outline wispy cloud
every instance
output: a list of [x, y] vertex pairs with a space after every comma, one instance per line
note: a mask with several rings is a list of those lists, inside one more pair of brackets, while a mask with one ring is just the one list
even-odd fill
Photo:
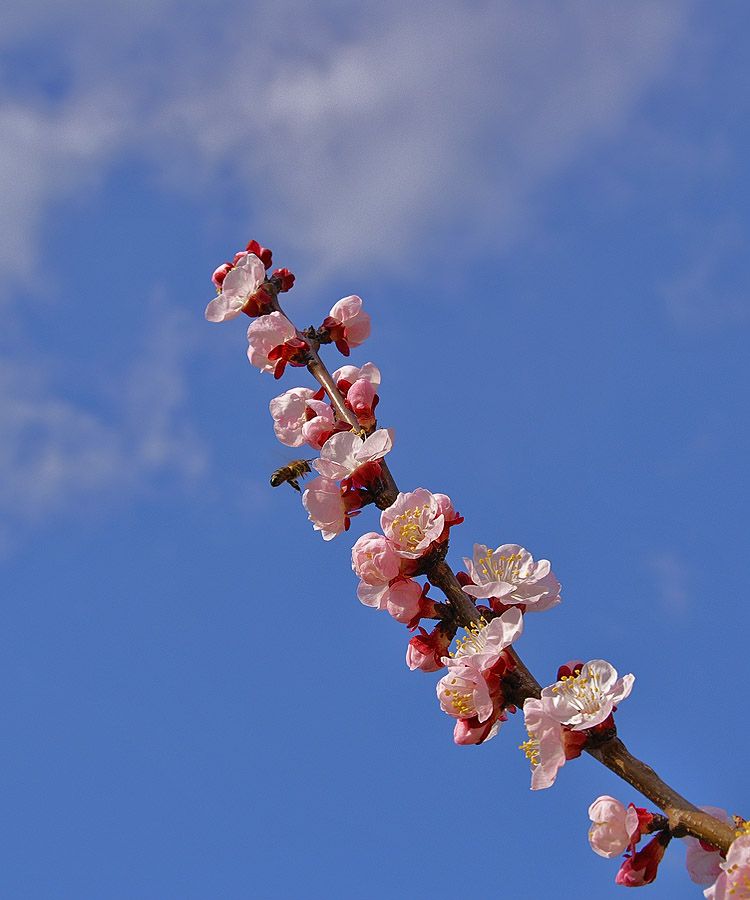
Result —
[[651, 566], [657, 579], [659, 594], [664, 605], [670, 612], [681, 613], [685, 611], [690, 601], [687, 589], [687, 583], [689, 579], [689, 573], [686, 567], [675, 553], [668, 551], [663, 551], [654, 555], [651, 560]]
[[82, 402], [73, 401], [46, 376], [38, 364], [6, 359], [0, 366], [0, 550], [13, 546], [13, 535], [23, 534], [29, 527], [64, 514], [72, 508], [127, 494], [138, 494], [164, 473], [188, 482], [201, 475], [206, 463], [206, 453], [185, 412], [185, 388], [182, 368], [187, 347], [179, 340], [181, 314], [167, 311], [160, 316], [122, 382], [118, 401], [101, 397], [103, 409], [95, 411]]
[[61, 105], [36, 105], [19, 102], [8, 102], [0, 106], [0, 194], [4, 198], [0, 208], [0, 227], [3, 237], [0, 247], [0, 273], [20, 278], [40, 254], [44, 221], [52, 203], [65, 199], [72, 193], [94, 189], [107, 167], [115, 161], [130, 123], [132, 111], [127, 109], [127, 99], [118, 91], [106, 88], [83, 91]]
[[195, 81], [179, 96], [166, 101], [161, 125], [184, 146], [194, 147], [208, 165], [230, 165], [264, 208], [264, 220], [271, 230], [331, 266], [333, 257], [376, 265], [385, 249], [390, 257], [411, 251], [435, 223], [452, 224], [470, 240], [487, 231], [499, 242], [523, 228], [534, 192], [572, 161], [622, 130], [638, 101], [668, 65], [685, 23], [685, 10], [676, 4], [630, 3], [627, 9], [586, 2], [565, 5], [506, 3], [393, 7], [377, 26], [352, 39], [333, 41], [312, 57], [263, 59], [257, 70], [246, 63], [247, 47], [240, 47], [217, 67], [208, 83]]
[[165, 2], [136, 8], [131, 19], [103, 13], [100, 6], [79, 0], [71, 13], [76, 27], [57, 10], [51, 17], [65, 41], [55, 48], [68, 79], [56, 103], [7, 100], [2, 112], [0, 164], [9, 199], [4, 208], [12, 240], [0, 260], [4, 268], [28, 259], [49, 202], [89, 182], [125, 153], [149, 158], [176, 187], [175, 170], [184, 182], [233, 179], [263, 213], [265, 235], [291, 243], [327, 268], [345, 256], [349, 265], [376, 265], [384, 252], [410, 251], [436, 224], [460, 226], [469, 242], [488, 230], [498, 242], [522, 230], [537, 190], [569, 163], [622, 130], [640, 99], [668, 65], [685, 26], [689, 6], [672, 1], [656, 5], [639, 0], [622, 7], [584, 0], [571, 4], [483, 3], [377, 4], [377, 19], [366, 5], [355, 16], [339, 3], [317, 4], [314, 17], [305, 5], [260, 3], [248, 19], [235, 8], [206, 33], [203, 19], [191, 20], [187, 5]]

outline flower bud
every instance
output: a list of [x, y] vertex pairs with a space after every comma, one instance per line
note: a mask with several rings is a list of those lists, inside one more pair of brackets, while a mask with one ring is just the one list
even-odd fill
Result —
[[644, 847], [639, 851], [635, 852], [632, 856], [625, 859], [618, 872], [615, 880], [617, 884], [630, 887], [643, 886], [653, 882], [656, 878], [658, 866], [662, 859], [666, 848], [670, 840], [670, 835], [664, 832], [660, 832]]
[[453, 633], [447, 631], [441, 622], [428, 634], [424, 628], [420, 626], [418, 634], [410, 639], [406, 657], [407, 664], [411, 670], [419, 669], [425, 672], [434, 672], [444, 667], [442, 659], [446, 654], [453, 637]]

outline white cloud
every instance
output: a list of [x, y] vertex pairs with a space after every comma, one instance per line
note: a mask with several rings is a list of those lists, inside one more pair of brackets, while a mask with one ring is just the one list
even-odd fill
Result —
[[258, 67], [248, 64], [247, 46], [224, 58], [207, 83], [196, 78], [180, 96], [166, 102], [161, 122], [166, 135], [178, 135], [180, 145], [194, 147], [209, 165], [232, 164], [263, 209], [264, 231], [322, 257], [325, 268], [344, 258], [349, 268], [359, 263], [377, 263], [385, 248], [411, 250], [435, 222], [469, 232], [470, 241], [488, 230], [496, 241], [522, 225], [533, 194], [565, 165], [624, 128], [635, 105], [667, 65], [684, 26], [685, 7], [674, 4], [631, 3], [625, 8], [589, 2], [531, 5], [508, 0], [488, 5], [434, 3], [427, 7], [392, 8], [374, 28], [349, 40], [330, 43], [323, 54], [267, 60], [261, 52]]
[[651, 565], [657, 579], [660, 596], [663, 604], [671, 611], [675, 613], [685, 612], [690, 600], [686, 586], [689, 579], [689, 573], [683, 562], [673, 553], [668, 551], [664, 551], [654, 555], [651, 561]]
[[[173, 186], [226, 179], [228, 169], [262, 213], [267, 241], [281, 240], [321, 259], [324, 270], [346, 257], [348, 267], [377, 264], [384, 250], [412, 249], [435, 223], [465, 231], [467, 242], [489, 232], [494, 242], [521, 229], [536, 191], [569, 163], [624, 127], [635, 105], [668, 65], [684, 28], [689, 4], [635, 0], [625, 7], [585, 0], [570, 4], [520, 2], [362, 5], [356, 15], [340, 4], [299, 5], [256, 4], [251, 17], [229, 7], [206, 34], [204, 10], [191, 26], [190, 6], [172, 3], [138, 6], [131, 19], [79, 0], [69, 21], [57, 10], [50, 19], [64, 41], [54, 47], [70, 82], [58, 103], [7, 102], [1, 113], [0, 172], [9, 197], [3, 222], [12, 236], [0, 266], [21, 268], [35, 245], [49, 202], [86, 184], [124, 154], [145, 156], [160, 167]], [[48, 6], [37, 3], [40, 20]]]
[[42, 243], [43, 223], [52, 203], [72, 193], [92, 189], [103, 174], [105, 166], [113, 162], [129, 126], [131, 113], [125, 109], [124, 99], [118, 92], [105, 88], [85, 91], [58, 107], [35, 108], [25, 103], [8, 103], [0, 108], [0, 194], [4, 198], [0, 208], [0, 229], [4, 235], [0, 247], [0, 272], [21, 277], [38, 253]]
[[140, 356], [133, 360], [118, 390], [118, 399], [104, 398], [104, 411], [95, 411], [65, 396], [42, 371], [38, 362], [4, 361], [0, 367], [0, 547], [12, 543], [12, 534], [99, 499], [142, 491], [163, 473], [189, 482], [202, 474], [207, 457], [185, 414], [185, 390], [182, 369], [186, 347], [179, 337], [183, 316], [167, 311], [154, 323]]

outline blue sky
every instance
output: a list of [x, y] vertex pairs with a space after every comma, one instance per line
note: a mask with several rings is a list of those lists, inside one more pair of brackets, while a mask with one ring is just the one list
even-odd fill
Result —
[[[600, 793], [640, 802], [629, 787], [589, 759], [569, 763], [552, 789], [531, 794], [519, 716], [482, 748], [457, 748], [434, 696], [435, 679], [405, 667], [406, 629], [357, 603], [348, 552], [355, 536], [378, 526], [371, 509], [330, 545], [314, 533], [293, 491], [269, 488], [268, 475], [292, 455], [274, 440], [267, 403], [307, 377], [294, 370], [278, 385], [248, 366], [243, 323], [212, 325], [202, 319], [214, 267], [255, 237], [298, 276], [284, 307], [299, 327], [320, 322], [336, 299], [357, 292], [374, 320], [372, 338], [350, 358], [382, 369], [380, 424], [396, 429], [390, 466], [402, 491], [422, 486], [449, 494], [467, 522], [453, 531], [450, 559], [457, 568], [475, 543], [519, 542], [552, 565], [563, 586], [563, 604], [528, 620], [517, 650], [544, 684], [567, 659], [603, 657], [637, 680], [617, 719], [627, 746], [691, 800], [750, 816], [744, 748], [750, 732], [743, 688], [749, 618], [743, 569], [750, 502], [747, 477], [750, 302], [746, 4], [545, 2], [205, 3], [152, 0], [127, 5], [32, 0], [0, 11], [0, 304], [0, 506], [3, 837], [3, 898], [177, 898], [181, 900], [491, 896], [535, 899], [620, 896], [615, 868], [588, 850], [586, 807]], [[678, 846], [668, 853], [651, 896], [696, 898]]]

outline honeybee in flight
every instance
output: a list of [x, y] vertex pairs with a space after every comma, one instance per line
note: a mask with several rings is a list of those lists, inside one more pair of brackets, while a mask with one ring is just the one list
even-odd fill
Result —
[[271, 486], [276, 487], [285, 482], [289, 484], [297, 491], [301, 491], [298, 480], [304, 477], [311, 472], [311, 468], [309, 464], [312, 460], [299, 459], [301, 460], [295, 460], [284, 466], [278, 469], [271, 475], [270, 480]]

